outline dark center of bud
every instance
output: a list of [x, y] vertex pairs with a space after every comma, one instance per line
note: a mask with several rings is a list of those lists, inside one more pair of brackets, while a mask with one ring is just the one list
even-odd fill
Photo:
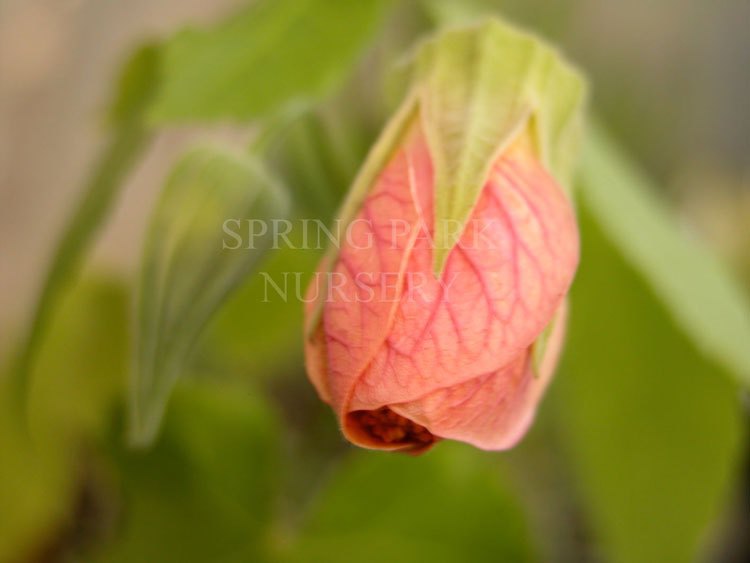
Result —
[[435, 437], [424, 427], [398, 414], [387, 407], [382, 407], [376, 410], [364, 410], [351, 412], [349, 416], [359, 428], [377, 440], [387, 444], [412, 444], [416, 447], [422, 447], [430, 444], [435, 441]]

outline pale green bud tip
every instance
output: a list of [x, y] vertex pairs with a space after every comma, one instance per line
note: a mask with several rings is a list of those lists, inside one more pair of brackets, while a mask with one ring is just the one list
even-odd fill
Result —
[[[427, 136], [436, 175], [435, 224], [465, 224], [475, 206], [493, 164], [521, 132], [529, 130], [538, 160], [568, 192], [573, 163], [578, 153], [586, 86], [580, 74], [550, 45], [533, 35], [493, 18], [473, 26], [444, 31], [422, 45], [415, 57], [413, 87], [423, 128]], [[448, 249], [434, 254], [434, 267], [436, 274], [441, 272], [450, 249], [446, 234], [438, 229], [436, 247]]]

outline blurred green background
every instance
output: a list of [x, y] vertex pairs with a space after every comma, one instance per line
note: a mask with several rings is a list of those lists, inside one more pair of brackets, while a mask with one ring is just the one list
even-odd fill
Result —
[[[176, 67], [204, 47], [217, 76], [198, 76], [208, 84], [249, 52], [282, 63], [295, 42], [254, 46], [265, 30], [243, 31], [261, 18], [238, 0], [196, 1], [3, 0], [0, 9], [0, 375], [0, 467], [0, 561], [391, 561], [613, 562], [620, 563], [741, 562], [750, 559], [750, 485], [747, 460], [747, 411], [730, 367], [702, 352], [605, 227], [593, 206], [581, 200], [582, 262], [572, 293], [571, 321], [565, 359], [531, 433], [512, 452], [488, 453], [445, 442], [421, 458], [360, 451], [345, 444], [327, 407], [320, 403], [304, 375], [301, 351], [302, 310], [298, 303], [262, 302], [262, 280], [251, 275], [211, 321], [181, 376], [155, 444], [149, 448], [129, 448], [125, 440], [135, 315], [134, 295], [149, 217], [178, 155], [205, 139], [241, 150], [251, 142], [278, 97], [306, 89], [313, 102], [292, 107], [301, 115], [269, 147], [268, 158], [290, 189], [298, 214], [328, 219], [395, 101], [390, 69], [412, 42], [441, 21], [499, 12], [556, 43], [590, 76], [593, 109], [660, 187], [687, 238], [701, 240], [721, 257], [746, 290], [750, 287], [750, 105], [750, 4], [740, 0], [632, 0], [368, 2], [285, 0], [277, 5], [326, 17], [299, 19], [292, 28], [299, 49], [333, 71], [318, 84], [299, 67], [280, 67], [263, 82], [241, 74], [222, 91], [227, 97], [188, 108], [204, 92], [188, 87], [187, 106], [163, 101], [181, 89], [168, 82], [144, 129], [149, 138], [81, 272], [64, 291], [41, 340], [28, 387], [28, 429], [20, 421], [10, 374], [57, 240], [96, 160], [114, 134], [140, 136], [137, 95], [116, 94], [119, 69], [132, 51], [145, 42], [169, 41], [167, 61]], [[311, 272], [320, 256], [315, 252], [280, 252], [263, 261], [262, 270]], [[186, 26], [221, 30], [205, 37], [175, 33]], [[112, 98], [123, 100], [107, 123], [104, 116]], [[211, 55], [210, 42], [227, 41]]]

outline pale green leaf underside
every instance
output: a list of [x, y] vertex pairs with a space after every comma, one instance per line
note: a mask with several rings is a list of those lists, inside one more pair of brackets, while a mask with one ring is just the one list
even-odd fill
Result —
[[529, 128], [541, 161], [562, 185], [566, 186], [570, 177], [572, 163], [577, 153], [585, 91], [584, 81], [572, 67], [566, 63], [554, 49], [539, 39], [496, 19], [490, 19], [477, 26], [446, 31], [422, 46], [415, 60], [415, 85], [420, 115], [429, 145], [435, 173], [434, 269], [437, 276], [441, 273], [448, 255], [457, 241], [454, 233], [462, 231], [477, 201], [494, 162], [522, 130]]
[[200, 332], [228, 295], [264, 257], [272, 239], [272, 228], [261, 234], [261, 227], [253, 227], [258, 236], [242, 235], [242, 243], [237, 245], [234, 237], [227, 239], [225, 220], [241, 221], [230, 225], [232, 233], [247, 233], [246, 219], [256, 219], [264, 222], [285, 217], [288, 207], [286, 195], [267, 174], [260, 163], [251, 157], [236, 156], [221, 149], [199, 149], [186, 156], [176, 167], [163, 192], [152, 217], [145, 245], [138, 300], [138, 319], [135, 357], [131, 385], [130, 435], [133, 443], [148, 443], [155, 435], [171, 390]]
[[600, 128], [593, 128], [585, 145], [581, 176], [581, 194], [604, 230], [631, 263], [638, 269], [681, 327], [699, 348], [730, 370], [745, 384], [750, 384], [750, 305], [746, 296], [712, 253], [681, 235], [679, 226], [654, 194], [655, 189]]

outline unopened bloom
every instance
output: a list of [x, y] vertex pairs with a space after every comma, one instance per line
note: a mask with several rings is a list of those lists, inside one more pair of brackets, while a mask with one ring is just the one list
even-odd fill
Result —
[[[309, 375], [320, 396], [333, 407], [346, 438], [362, 447], [421, 452], [440, 439], [457, 439], [484, 449], [499, 450], [513, 446], [527, 430], [545, 388], [550, 381], [564, 338], [565, 298], [578, 262], [578, 232], [570, 199], [543, 161], [533, 121], [528, 113], [510, 130], [497, 129], [497, 143], [488, 134], [484, 139], [488, 148], [478, 184], [445, 193], [447, 173], [458, 168], [440, 154], [455, 119], [443, 124], [430, 115], [431, 100], [421, 97], [397, 121], [396, 134], [383, 134], [388, 149], [365, 176], [366, 187], [360, 196], [350, 200], [349, 232], [324, 262], [307, 295], [317, 299], [309, 308], [305, 358]], [[466, 214], [462, 215], [461, 200], [471, 201]], [[495, 23], [481, 32], [498, 33]]]

